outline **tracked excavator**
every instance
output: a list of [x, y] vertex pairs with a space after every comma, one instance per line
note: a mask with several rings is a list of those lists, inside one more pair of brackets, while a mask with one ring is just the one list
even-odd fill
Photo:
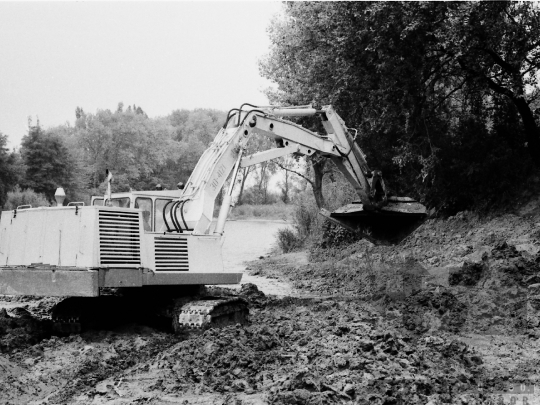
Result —
[[[0, 294], [57, 297], [66, 297], [52, 309], [52, 318], [58, 333], [78, 332], [83, 328], [103, 321], [116, 311], [120, 311], [122, 317], [147, 316], [172, 321], [173, 329], [178, 333], [188, 328], [204, 328], [244, 322], [248, 319], [247, 303], [240, 298], [204, 296], [203, 286], [240, 284], [242, 273], [224, 271], [221, 255], [227, 217], [233, 205], [232, 197], [239, 169], [287, 155], [311, 156], [316, 153], [333, 161], [355, 189], [360, 200], [332, 212], [321, 211], [329, 220], [356, 232], [363, 232], [370, 237], [388, 240], [411, 229], [426, 216], [425, 206], [410, 198], [388, 196], [381, 173], [368, 167], [365, 156], [351, 131], [331, 106], [261, 107], [245, 104], [229, 112], [226, 121], [209, 147], [203, 154], [185, 185], [178, 190], [111, 192], [111, 175], [107, 195], [93, 197], [90, 207], [78, 202], [63, 206], [63, 189], [57, 190], [57, 207], [38, 207], [22, 206], [2, 213], [0, 220]], [[320, 135], [293, 122], [288, 117], [318, 116], [327, 134]], [[247, 145], [252, 137], [267, 137], [273, 140], [275, 147], [252, 154], [246, 154]], [[229, 178], [217, 219], [213, 219], [215, 200]]]

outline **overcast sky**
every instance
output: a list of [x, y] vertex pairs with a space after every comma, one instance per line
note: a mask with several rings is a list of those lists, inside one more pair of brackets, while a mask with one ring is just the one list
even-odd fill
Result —
[[243, 103], [268, 104], [262, 90], [271, 84], [259, 76], [258, 62], [268, 51], [269, 43], [267, 29], [272, 17], [281, 10], [280, 2], [75, 2], [0, 2], [0, 132], [9, 136], [10, 147], [18, 146], [22, 137], [27, 132], [28, 116], [37, 117], [44, 128], [75, 121], [74, 111], [78, 105], [91, 114], [98, 109], [115, 109], [118, 103], [141, 106], [150, 117], [165, 115], [175, 109], [204, 107], [227, 110]]

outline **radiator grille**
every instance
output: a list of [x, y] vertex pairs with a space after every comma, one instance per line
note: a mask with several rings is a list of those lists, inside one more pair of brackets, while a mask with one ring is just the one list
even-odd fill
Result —
[[189, 271], [188, 254], [188, 245], [187, 238], [155, 237], [155, 257], [156, 271]]
[[136, 266], [140, 266], [141, 262], [140, 255], [140, 225], [138, 212], [128, 212], [104, 210], [99, 210], [99, 217], [100, 255], [100, 263], [104, 265], [127, 266], [131, 267]]

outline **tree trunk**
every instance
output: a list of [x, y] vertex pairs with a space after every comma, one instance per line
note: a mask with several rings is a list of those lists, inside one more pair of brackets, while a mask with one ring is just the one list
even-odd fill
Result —
[[286, 169], [285, 172], [285, 178], [284, 183], [282, 189], [282, 201], [286, 204], [290, 202], [289, 193], [289, 173]]
[[313, 180], [312, 187], [315, 200], [318, 208], [325, 208], [325, 204], [324, 197], [322, 192], [323, 188], [323, 182], [324, 170], [326, 162], [323, 158], [317, 161], [311, 160], [313, 171]]
[[251, 170], [251, 167], [254, 167], [253, 166], [247, 167], [243, 168], [243, 171], [242, 176], [243, 174], [240, 191], [237, 203], [237, 205], [241, 205], [242, 203], [242, 198], [246, 180]]
[[540, 168], [540, 130], [534, 118], [534, 116], [529, 106], [523, 97], [511, 98], [517, 108], [522, 119], [525, 131], [529, 153], [536, 167]]

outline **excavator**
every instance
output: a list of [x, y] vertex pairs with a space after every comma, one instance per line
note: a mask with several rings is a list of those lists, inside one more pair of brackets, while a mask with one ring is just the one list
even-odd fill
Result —
[[[56, 192], [57, 207], [37, 207], [23, 206], [2, 213], [0, 220], [0, 294], [51, 297], [66, 297], [53, 308], [51, 316], [58, 333], [75, 333], [102, 320], [117, 310], [135, 316], [146, 314], [170, 321], [175, 332], [180, 333], [188, 328], [204, 328], [247, 322], [249, 311], [246, 301], [238, 297], [210, 296], [204, 294], [205, 286], [240, 284], [242, 273], [224, 271], [221, 255], [227, 217], [233, 206], [233, 194], [238, 171], [243, 168], [288, 155], [311, 156], [316, 153], [323, 158], [331, 159], [357, 192], [359, 200], [332, 212], [322, 210], [321, 214], [333, 222], [374, 239], [396, 240], [419, 224], [426, 215], [426, 207], [411, 198], [388, 196], [381, 171], [370, 169], [354, 135], [332, 106], [258, 107], [247, 103], [229, 111], [226, 121], [213, 141], [201, 157], [185, 185], [181, 184], [177, 190], [133, 191], [122, 193], [111, 193], [112, 174], [108, 178], [108, 189], [106, 195], [93, 197], [90, 205], [75, 203], [63, 204], [65, 195], [61, 187]], [[293, 122], [290, 117], [319, 117], [327, 134], [321, 135]], [[274, 141], [272, 148], [251, 154], [245, 153], [252, 137], [267, 137]], [[222, 189], [223, 200], [216, 221], [213, 216], [216, 198]]]

